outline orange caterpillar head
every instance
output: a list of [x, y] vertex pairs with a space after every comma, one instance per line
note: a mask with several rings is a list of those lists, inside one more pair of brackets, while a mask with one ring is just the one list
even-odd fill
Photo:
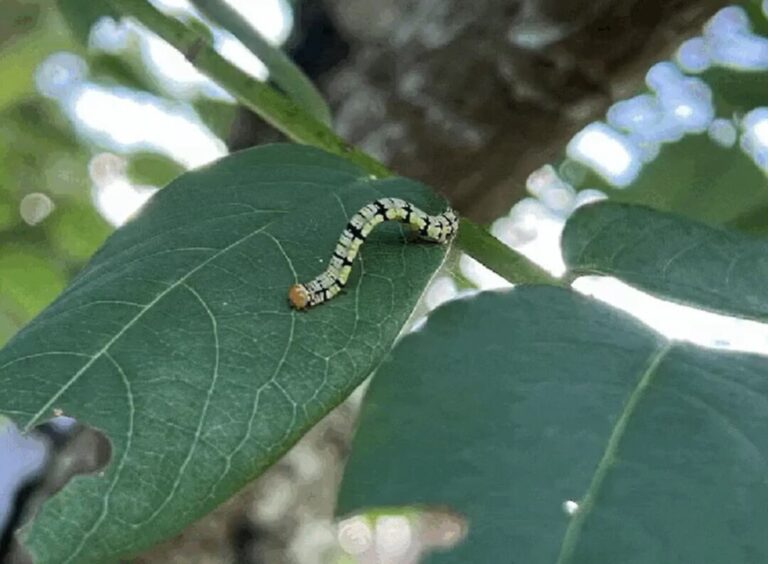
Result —
[[310, 297], [308, 292], [304, 285], [300, 284], [294, 284], [289, 288], [288, 295], [288, 299], [292, 307], [298, 310], [304, 309], [309, 305]]

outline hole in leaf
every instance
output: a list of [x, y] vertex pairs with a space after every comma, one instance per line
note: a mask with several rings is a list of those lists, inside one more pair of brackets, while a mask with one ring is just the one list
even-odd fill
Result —
[[58, 416], [38, 426], [30, 433], [24, 434], [9, 420], [0, 417], [0, 562], [18, 564], [32, 562], [14, 537], [15, 532], [31, 518], [45, 500], [60, 490], [76, 475], [94, 473], [104, 469], [111, 457], [111, 444], [104, 434], [69, 417]]

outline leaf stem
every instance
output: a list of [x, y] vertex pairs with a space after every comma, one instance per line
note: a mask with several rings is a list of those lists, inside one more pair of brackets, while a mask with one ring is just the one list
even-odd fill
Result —
[[319, 121], [327, 125], [331, 125], [331, 111], [322, 95], [302, 71], [281, 49], [272, 45], [251, 25], [241, 17], [239, 13], [222, 0], [191, 0], [193, 5], [205, 16], [214, 23], [230, 32], [264, 63], [269, 70], [270, 80], [286, 93], [294, 102]]
[[511, 283], [542, 284], [562, 286], [566, 283], [554, 277], [524, 256], [501, 242], [485, 229], [465, 218], [461, 218], [456, 240], [456, 244], [460, 249], [491, 270]]
[[[358, 165], [375, 179], [394, 175], [385, 165], [341, 139], [324, 123], [306, 112], [301, 106], [266, 84], [255, 80], [216, 52], [204, 34], [161, 12], [145, 0], [108, 0], [120, 13], [132, 17], [180, 51], [194, 65], [231, 94], [241, 103], [255, 112], [274, 127], [294, 141], [319, 148], [342, 157]], [[463, 217], [456, 242], [457, 246], [485, 266], [512, 283], [535, 283], [558, 285], [562, 283], [521, 255], [499, 241], [484, 229]], [[211, 9], [220, 3], [213, 0], [195, 0], [196, 6], [205, 4]], [[218, 17], [224, 18], [222, 11]]]
[[108, 0], [122, 14], [133, 17], [146, 27], [176, 48], [195, 66], [225, 89], [241, 103], [255, 112], [262, 118], [294, 141], [324, 149], [357, 164], [377, 179], [393, 175], [383, 164], [339, 138], [329, 127], [303, 111], [301, 107], [266, 84], [252, 78], [215, 51], [205, 36], [176, 19], [166, 15], [145, 0]]

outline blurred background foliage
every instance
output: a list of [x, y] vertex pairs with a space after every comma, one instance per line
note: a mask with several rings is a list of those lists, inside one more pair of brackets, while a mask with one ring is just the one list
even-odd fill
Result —
[[[119, 88], [135, 99], [147, 95], [146, 103], [156, 107], [166, 106], [196, 118], [216, 137], [225, 137], [236, 112], [232, 102], [194, 93], [181, 103], [142, 59], [140, 45], [135, 41], [119, 54], [89, 47], [89, 32], [100, 17], [113, 15], [104, 3], [75, 0], [6, 0], [0, 4], [0, 343], [4, 342], [61, 291], [113, 229], [136, 207], [136, 199], [130, 199], [131, 186], [161, 187], [186, 169], [190, 163], [180, 163], [155, 148], [118, 148], [106, 122], [83, 132], [76, 113], [67, 108], [67, 92], [85, 83], [92, 87]], [[113, 200], [111, 213], [99, 207], [98, 187], [93, 179], [111, 173], [122, 173], [131, 184], [123, 187], [128, 195], [100, 195]], [[151, 113], [143, 127], [154, 128]], [[54, 76], [41, 77], [41, 71]]]
[[[0, 137], [0, 226], [2, 240], [0, 260], [0, 340], [5, 341], [59, 292], [69, 278], [109, 232], [109, 227], [90, 203], [89, 193], [82, 186], [88, 161], [88, 150], [78, 139], [54, 103], [36, 93], [34, 81], [36, 67], [51, 53], [62, 50], [82, 51], [83, 47], [74, 40], [58, 11], [49, 9], [50, 3], [10, 0], [0, 5]], [[24, 220], [20, 213], [21, 201], [34, 194], [56, 195], [56, 210], [48, 222], [33, 224]]]

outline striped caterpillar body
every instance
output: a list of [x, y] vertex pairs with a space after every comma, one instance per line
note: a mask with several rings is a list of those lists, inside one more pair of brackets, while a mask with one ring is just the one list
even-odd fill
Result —
[[295, 309], [300, 310], [323, 303], [338, 294], [345, 285], [351, 272], [353, 262], [366, 238], [377, 224], [387, 221], [396, 221], [409, 224], [423, 240], [443, 244], [448, 242], [456, 232], [458, 227], [458, 217], [452, 209], [448, 208], [444, 213], [433, 216], [426, 213], [407, 201], [396, 198], [381, 198], [364, 206], [350, 220], [340, 237], [326, 270], [311, 281], [291, 286], [288, 293], [289, 302]]

